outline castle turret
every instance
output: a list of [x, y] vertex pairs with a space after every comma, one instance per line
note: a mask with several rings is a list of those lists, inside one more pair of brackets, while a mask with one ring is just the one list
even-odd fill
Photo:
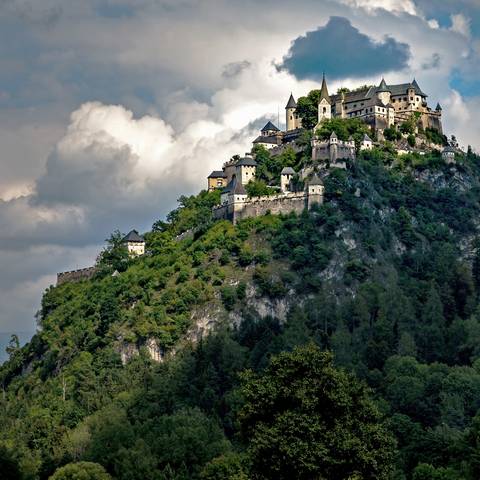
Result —
[[323, 204], [324, 189], [324, 185], [322, 181], [315, 173], [312, 178], [306, 183], [307, 203], [307, 208], [310, 209], [315, 205]]
[[239, 160], [236, 164], [236, 172], [235, 176], [239, 184], [246, 185], [249, 181], [254, 179], [256, 174], [256, 168], [257, 164], [255, 160], [249, 155]]
[[297, 104], [294, 98], [292, 92], [285, 108], [286, 110], [286, 131], [290, 131], [295, 129], [296, 127], [297, 129], [296, 120], [296, 112]]
[[371, 138], [366, 134], [364, 134], [364, 136], [360, 145], [360, 150], [371, 150], [373, 147], [373, 142]]
[[321, 88], [319, 101], [318, 106], [318, 123], [316, 129], [324, 119], [331, 119], [332, 116], [331, 111], [331, 107], [332, 103], [328, 90], [325, 75], [323, 75], [322, 84]]
[[136, 230], [132, 230], [122, 239], [122, 243], [127, 247], [128, 252], [130, 256], [137, 256], [145, 254], [145, 242], [144, 238], [140, 236]]
[[377, 97], [386, 105], [390, 104], [391, 96], [391, 91], [387, 85], [384, 78], [382, 76], [382, 80], [377, 88]]
[[437, 105], [435, 109], [435, 110], [437, 113], [441, 113], [442, 112], [442, 108], [440, 104], [441, 103], [437, 103]]
[[280, 181], [281, 191], [286, 192], [290, 191], [291, 187], [291, 182], [295, 173], [296, 173], [294, 169], [290, 167], [284, 167], [282, 171], [281, 172]]

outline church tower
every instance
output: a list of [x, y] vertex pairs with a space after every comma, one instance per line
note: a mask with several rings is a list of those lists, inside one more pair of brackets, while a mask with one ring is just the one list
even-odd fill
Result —
[[317, 128], [322, 121], [322, 120], [327, 119], [331, 119], [332, 116], [331, 111], [331, 100], [329, 95], [327, 86], [325, 78], [325, 75], [323, 75], [322, 84], [320, 93], [320, 97], [318, 105], [318, 121]]
[[286, 110], [286, 131], [288, 131], [295, 130], [297, 127], [296, 116], [296, 109], [297, 105], [292, 93], [291, 93], [290, 97], [285, 108]]

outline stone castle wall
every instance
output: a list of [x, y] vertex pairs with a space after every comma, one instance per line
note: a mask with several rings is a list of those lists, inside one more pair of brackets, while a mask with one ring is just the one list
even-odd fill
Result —
[[[242, 202], [240, 201], [222, 205], [214, 208], [213, 211], [214, 218], [219, 219], [226, 219], [232, 221], [234, 224], [241, 219], [249, 217], [255, 217], [264, 215], [268, 213], [275, 214], [287, 214], [293, 212], [300, 214], [304, 209], [309, 207], [309, 197], [307, 193], [303, 192], [293, 192], [276, 195], [257, 197], [253, 197]], [[315, 196], [314, 203], [321, 203], [323, 198]]]
[[57, 286], [63, 284], [67, 282], [76, 282], [92, 278], [96, 272], [96, 267], [89, 267], [85, 268], [72, 271], [62, 272], [57, 274]]

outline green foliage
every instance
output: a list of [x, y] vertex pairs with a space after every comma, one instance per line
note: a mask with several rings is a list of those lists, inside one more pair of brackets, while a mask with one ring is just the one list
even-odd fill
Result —
[[19, 466], [12, 453], [4, 446], [0, 444], [0, 468], [1, 476], [2, 480], [17, 480], [21, 479], [21, 474]]
[[243, 433], [248, 443], [248, 449], [254, 478], [283, 479], [310, 479], [322, 476], [328, 478], [390, 478], [394, 441], [382, 424], [380, 415], [368, 395], [368, 391], [351, 376], [334, 368], [332, 356], [321, 351], [316, 347], [310, 345], [303, 348], [297, 348], [291, 353], [284, 353], [273, 359], [262, 375], [245, 374], [243, 389], [245, 403], [240, 413], [240, 419]]
[[[250, 182], [252, 186], [247, 185], [247, 191], [250, 196], [267, 195], [275, 192], [275, 190], [268, 187], [266, 184], [279, 185], [280, 173], [284, 167], [292, 167], [298, 169], [299, 161], [295, 152], [291, 147], [288, 147], [279, 154], [272, 156], [264, 146], [254, 146], [251, 152], [255, 155], [255, 159], [257, 163], [256, 182]], [[258, 191], [261, 193], [256, 193]]]
[[437, 130], [433, 128], [427, 127], [425, 130], [425, 135], [428, 141], [436, 144], [445, 146], [448, 145], [448, 140], [446, 136], [442, 134]]
[[415, 138], [416, 138], [414, 134], [409, 134], [407, 138], [407, 140], [408, 144], [412, 147], [414, 147], [416, 142]]
[[120, 272], [125, 271], [128, 266], [129, 260], [129, 255], [126, 246], [122, 241], [125, 235], [117, 230], [106, 240], [107, 246], [100, 254], [97, 259], [96, 266], [100, 274], [111, 274], [116, 270]]
[[347, 141], [352, 135], [358, 148], [365, 134], [373, 137], [373, 134], [370, 128], [364, 122], [357, 118], [350, 118], [346, 119], [338, 118], [331, 118], [333, 119], [323, 120], [320, 126], [315, 133], [320, 139], [328, 139], [333, 131], [340, 140]]
[[205, 466], [200, 476], [201, 480], [247, 480], [248, 478], [245, 472], [245, 459], [238, 454], [231, 452], [214, 459]]
[[264, 180], [259, 179], [252, 180], [245, 186], [246, 190], [249, 197], [265, 196], [272, 195], [279, 192], [275, 189], [268, 187]]
[[90, 462], [79, 462], [77, 463], [71, 463], [58, 469], [50, 478], [52, 480], [109, 480], [112, 478], [101, 465]]
[[384, 135], [385, 139], [392, 142], [400, 140], [402, 137], [401, 132], [397, 131], [396, 125], [393, 125], [383, 130]]
[[410, 135], [414, 135], [415, 134], [418, 123], [420, 116], [420, 112], [414, 112], [410, 115], [409, 119], [402, 123], [399, 128], [400, 128], [401, 133]]
[[456, 480], [460, 478], [457, 473], [453, 470], [449, 468], [435, 468], [431, 465], [423, 463], [415, 468], [412, 479], [415, 480]]
[[318, 121], [318, 105], [320, 97], [320, 90], [311, 90], [306, 97], [299, 97], [297, 101], [297, 107], [296, 112], [302, 119], [302, 127], [310, 130], [314, 128]]

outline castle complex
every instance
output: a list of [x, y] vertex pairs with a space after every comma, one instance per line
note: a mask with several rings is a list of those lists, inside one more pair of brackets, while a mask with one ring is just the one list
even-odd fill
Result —
[[[395, 125], [399, 125], [409, 120], [415, 112], [418, 117], [418, 126], [424, 129], [430, 128], [442, 133], [441, 115], [443, 111], [438, 103], [434, 111], [427, 105], [427, 96], [421, 89], [415, 79], [411, 83], [388, 85], [383, 78], [378, 86], [366, 86], [353, 91], [342, 89], [335, 95], [329, 95], [326, 79], [324, 75], [318, 97], [318, 119], [313, 131], [320, 127], [323, 121], [335, 118], [358, 118], [369, 126], [379, 139], [383, 139], [384, 130]], [[228, 219], [234, 223], [242, 218], [261, 215], [268, 212], [275, 213], [301, 212], [323, 202], [323, 184], [321, 179], [315, 175], [311, 176], [313, 168], [305, 168], [296, 173], [292, 168], [284, 168], [281, 173], [278, 194], [258, 197], [249, 197], [245, 188], [248, 183], [256, 177], [256, 161], [251, 155], [247, 154], [244, 158], [231, 160], [223, 165], [223, 170], [213, 171], [208, 178], [208, 190], [222, 189], [220, 206], [214, 207], [214, 217]], [[346, 140], [340, 140], [333, 131], [328, 139], [319, 139], [314, 134], [311, 140], [313, 166], [324, 169], [331, 167], [346, 168], [348, 162], [355, 160], [357, 147], [361, 150], [373, 149], [373, 140], [366, 134], [357, 146], [352, 136]], [[291, 93], [286, 106], [286, 130], [282, 131], [270, 121], [263, 127], [258, 137], [253, 141], [253, 145], [260, 145], [270, 151], [271, 155], [278, 155], [288, 146], [298, 151], [297, 139], [304, 130], [295, 99]], [[455, 153], [445, 149], [441, 156], [447, 161], [453, 161]], [[297, 188], [303, 182], [303, 189]], [[293, 184], [294, 177], [297, 181]]]
[[[318, 128], [324, 119], [339, 118], [359, 118], [373, 129], [379, 138], [383, 138], [383, 132], [386, 128], [403, 123], [409, 119], [413, 113], [418, 112], [419, 116], [419, 124], [423, 129], [431, 128], [442, 134], [442, 109], [439, 103], [434, 110], [429, 107], [427, 101], [427, 95], [423, 92], [415, 79], [410, 83], [387, 85], [383, 78], [378, 86], [367, 86], [351, 91], [342, 88], [336, 95], [329, 95], [326, 79], [324, 75], [319, 95], [318, 108], [318, 122], [314, 129]], [[297, 111], [297, 103], [291, 93], [285, 108], [286, 114], [286, 130], [283, 132], [270, 122], [262, 129], [261, 135], [252, 143], [262, 145], [269, 149], [290, 143], [296, 139], [302, 130], [302, 120]], [[337, 144], [337, 150], [339, 146], [345, 150], [339, 153], [348, 155], [344, 158], [349, 158], [348, 145]]]

